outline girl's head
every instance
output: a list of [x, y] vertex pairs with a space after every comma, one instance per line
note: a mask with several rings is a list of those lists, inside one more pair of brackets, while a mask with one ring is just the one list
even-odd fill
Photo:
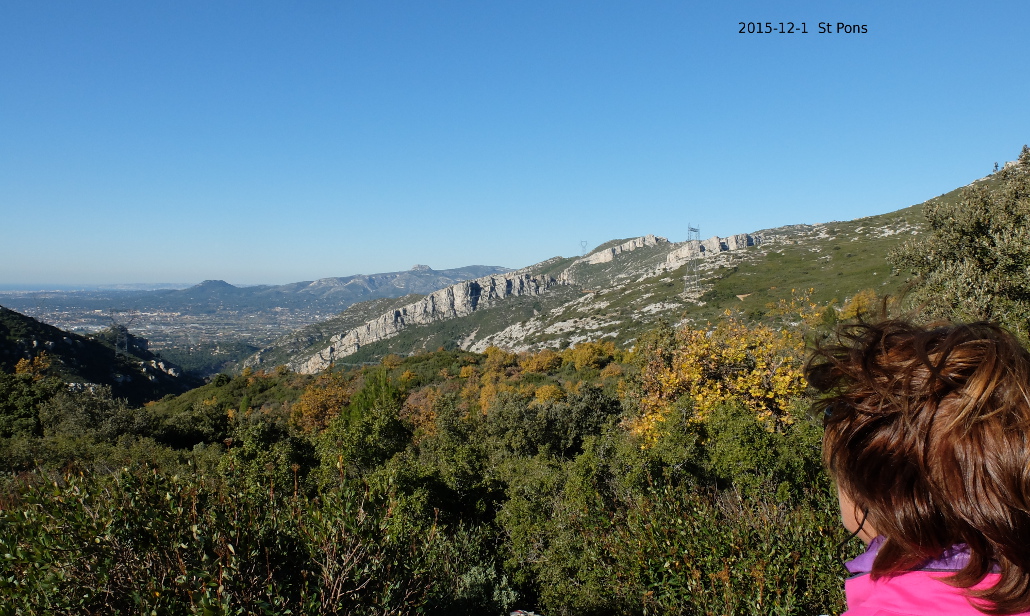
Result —
[[986, 323], [923, 328], [899, 320], [872, 325], [864, 324], [843, 329], [834, 345], [819, 348], [808, 364], [808, 381], [826, 395], [815, 407], [825, 414], [824, 459], [844, 498], [853, 503], [853, 510], [885, 539], [873, 564], [873, 576], [889, 575], [917, 567], [955, 544], [967, 544], [971, 555], [968, 565], [945, 581], [960, 587], [973, 586], [994, 570], [1002, 575], [997, 585], [971, 594], [985, 600], [984, 611], [1003, 613], [1030, 610], [1030, 355], [1010, 333]]

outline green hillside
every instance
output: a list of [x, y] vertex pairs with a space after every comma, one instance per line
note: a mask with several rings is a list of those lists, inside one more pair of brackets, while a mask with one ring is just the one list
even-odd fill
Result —
[[[491, 345], [515, 351], [564, 348], [586, 341], [606, 339], [627, 347], [659, 321], [700, 323], [717, 320], [729, 309], [759, 320], [780, 301], [789, 301], [799, 292], [807, 293], [812, 301], [840, 306], [860, 291], [870, 289], [881, 295], [899, 292], [904, 280], [892, 274], [885, 258], [889, 251], [923, 230], [922, 204], [887, 214], [849, 221], [781, 227], [754, 232], [758, 245], [701, 259], [697, 263], [697, 291], [688, 284], [689, 264], [670, 269], [665, 266], [667, 255], [681, 245], [662, 243], [619, 254], [610, 261], [593, 264], [575, 259], [552, 259], [526, 269], [536, 275], [546, 275], [565, 283], [554, 285], [540, 295], [508, 299], [480, 309], [469, 316], [410, 327], [394, 337], [369, 344], [339, 361], [350, 364], [375, 361], [390, 353], [404, 355], [439, 348], [459, 347], [480, 351]], [[305, 347], [278, 348], [262, 357], [283, 363], [319, 347], [320, 340]], [[318, 325], [321, 334], [347, 331], [340, 323]], [[604, 244], [601, 249], [625, 243], [625, 239]], [[955, 200], [959, 190], [938, 198]]]
[[44, 354], [49, 361], [51, 373], [68, 383], [77, 383], [84, 387], [94, 384], [110, 386], [114, 395], [128, 399], [130, 403], [138, 405], [167, 395], [181, 393], [200, 384], [198, 380], [190, 377], [178, 366], [150, 352], [144, 339], [133, 336], [125, 330], [110, 329], [88, 337], [64, 331], [0, 306], [0, 371], [12, 373], [21, 359], [30, 360]]

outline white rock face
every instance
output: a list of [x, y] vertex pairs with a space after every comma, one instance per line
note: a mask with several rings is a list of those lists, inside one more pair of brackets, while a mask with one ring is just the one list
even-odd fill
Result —
[[716, 253], [721, 252], [725, 247], [718, 236], [714, 236], [706, 240], [705, 240], [700, 243], [702, 251], [706, 253]]
[[726, 250], [736, 250], [748, 247], [753, 245], [756, 243], [750, 235], [746, 234], [736, 234], [724, 238], [722, 242], [726, 246]]
[[669, 265], [679, 265], [691, 259], [702, 256], [701, 242], [695, 240], [691, 240], [683, 243], [680, 247], [668, 253], [666, 260]]
[[668, 243], [667, 238], [657, 236], [651, 234], [644, 236], [635, 238], [614, 247], [595, 252], [577, 261], [589, 264], [595, 264], [613, 261], [614, 257], [624, 252], [629, 252], [647, 246], [653, 246], [663, 243]]
[[558, 276], [558, 283], [563, 284], [576, 284], [575, 266], [582, 264], [597, 264], [611, 262], [618, 255], [645, 247], [669, 243], [667, 238], [651, 234], [634, 238], [614, 247], [597, 251], [574, 261]]
[[154, 368], [163, 372], [173, 377], [179, 377], [179, 372], [174, 366], [166, 365], [163, 361], [151, 360], [150, 365]]
[[760, 237], [747, 234], [736, 234], [725, 238], [713, 237], [703, 241], [692, 240], [685, 242], [679, 247], [670, 252], [666, 258], [666, 265], [668, 269], [674, 269], [694, 258], [713, 256], [721, 252], [737, 250], [762, 243]]
[[517, 272], [489, 276], [459, 283], [433, 293], [416, 302], [387, 313], [358, 327], [331, 337], [329, 346], [311, 355], [289, 363], [289, 368], [299, 373], [312, 374], [325, 369], [333, 361], [356, 352], [362, 346], [395, 336], [410, 325], [422, 325], [445, 319], [467, 316], [479, 308], [512, 296], [538, 295], [556, 282], [552, 277], [535, 277], [530, 274]]

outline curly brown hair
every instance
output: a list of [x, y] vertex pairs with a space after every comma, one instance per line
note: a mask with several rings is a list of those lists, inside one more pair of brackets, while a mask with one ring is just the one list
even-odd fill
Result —
[[885, 538], [872, 567], [873, 579], [920, 567], [956, 544], [967, 544], [970, 554], [968, 565], [942, 581], [966, 590], [997, 570], [1001, 579], [990, 588], [967, 591], [976, 608], [988, 614], [1010, 614], [1030, 610], [1030, 354], [1012, 334], [990, 323], [918, 326], [906, 321], [890, 320], [844, 327], [831, 342], [816, 349], [805, 370], [810, 384], [825, 395], [813, 407], [824, 414], [823, 460], [840, 488], [867, 517], [870, 524]]

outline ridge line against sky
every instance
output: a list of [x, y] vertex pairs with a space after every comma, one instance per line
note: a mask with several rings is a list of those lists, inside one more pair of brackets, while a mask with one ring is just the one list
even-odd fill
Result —
[[[591, 244], [652, 233], [682, 242], [689, 221], [707, 238], [791, 224], [847, 220], [908, 207], [988, 174], [995, 164], [1014, 159], [1030, 137], [1028, 77], [1022, 63], [1030, 3], [983, 5], [946, 1], [920, 7], [863, 2], [701, 3], [667, 2], [303, 2], [62, 3], [41, 1], [0, 6], [0, 205], [5, 231], [0, 247], [0, 285], [78, 285], [223, 279], [235, 284], [270, 284], [407, 269], [420, 262], [441, 270], [478, 263], [518, 268], [558, 255], [577, 255], [581, 239]], [[837, 24], [864, 26], [865, 32], [838, 32]], [[775, 32], [745, 33], [756, 22]], [[780, 33], [780, 23], [795, 23], [795, 33]]]

